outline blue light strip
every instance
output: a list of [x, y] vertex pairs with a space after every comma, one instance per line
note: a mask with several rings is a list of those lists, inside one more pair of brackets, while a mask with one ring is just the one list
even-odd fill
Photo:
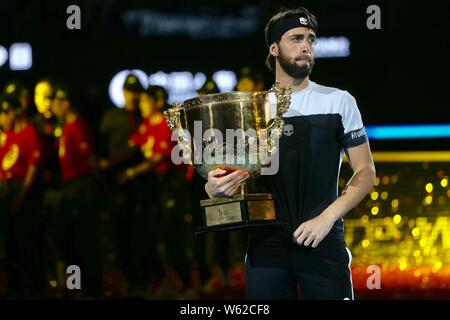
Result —
[[450, 124], [435, 124], [431, 125], [403, 125], [381, 126], [368, 126], [365, 128], [369, 139], [377, 140], [398, 139], [413, 139], [436, 138], [450, 138]]

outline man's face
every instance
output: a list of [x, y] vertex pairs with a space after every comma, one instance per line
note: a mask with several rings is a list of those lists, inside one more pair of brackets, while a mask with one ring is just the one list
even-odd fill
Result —
[[139, 105], [139, 102], [141, 93], [137, 91], [126, 90], [125, 88], [124, 92], [124, 96], [125, 102], [124, 109], [128, 111], [133, 111], [137, 109]]
[[314, 64], [314, 54], [316, 38], [314, 31], [308, 28], [300, 27], [287, 31], [281, 38], [278, 44], [272, 44], [270, 51], [276, 58], [281, 68], [291, 77], [295, 79], [303, 79], [311, 74]]
[[48, 113], [50, 111], [51, 103], [50, 97], [52, 93], [52, 89], [51, 85], [47, 82], [46, 81], [42, 81], [37, 84], [35, 88], [35, 93], [34, 98], [35, 104], [39, 113], [44, 114]]

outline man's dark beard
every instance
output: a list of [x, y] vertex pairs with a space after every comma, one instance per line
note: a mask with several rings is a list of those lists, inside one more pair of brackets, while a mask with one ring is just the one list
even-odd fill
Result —
[[292, 64], [289, 60], [289, 59], [284, 56], [281, 50], [280, 49], [280, 54], [278, 58], [279, 63], [282, 68], [285, 72], [287, 74], [291, 77], [295, 79], [303, 79], [310, 75], [314, 66], [314, 62], [315, 64], [313, 57], [310, 61], [309, 66], [306, 65], [300, 66], [294, 61]]

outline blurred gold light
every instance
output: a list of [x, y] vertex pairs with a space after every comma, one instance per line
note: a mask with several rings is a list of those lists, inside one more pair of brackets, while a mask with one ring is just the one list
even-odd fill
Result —
[[380, 178], [378, 177], [376, 177], [376, 180], [374, 185], [377, 186], [380, 184]]
[[415, 250], [413, 254], [415, 258], [419, 257], [421, 255], [421, 251], [419, 250]]
[[430, 205], [432, 203], [433, 199], [434, 198], [430, 195], [428, 195], [428, 197], [427, 195], [423, 201], [423, 204], [426, 205]]
[[187, 224], [188, 223], [192, 222], [192, 218], [193, 218], [191, 214], [185, 214], [184, 216], [184, 220]]
[[421, 275], [421, 271], [419, 270], [415, 270], [414, 272], [414, 276], [417, 277], [419, 277]]
[[416, 228], [413, 228], [412, 233], [413, 237], [415, 238], [419, 237], [420, 233], [420, 229], [418, 227], [414, 227]]
[[384, 176], [382, 179], [382, 183], [385, 185], [389, 184], [390, 178], [389, 176]]
[[215, 86], [213, 82], [209, 82], [206, 84], [206, 88], [209, 90], [212, 90]]
[[56, 127], [58, 128], [55, 128], [54, 132], [54, 136], [58, 138], [61, 137], [62, 133], [62, 128], [60, 127]]
[[427, 183], [425, 187], [425, 190], [429, 193], [431, 193], [433, 190], [433, 184], [431, 183]]
[[381, 197], [384, 201], [385, 200], [388, 198], [388, 192], [385, 191], [381, 193]]
[[377, 200], [379, 195], [378, 192], [375, 192], [371, 193], [371, 199], [375, 201], [376, 200]]
[[362, 224], [363, 223], [368, 223], [369, 219], [369, 216], [367, 215], [365, 215], [361, 217]]
[[401, 217], [399, 214], [396, 214], [393, 218], [393, 220], [395, 224], [399, 224], [400, 223], [402, 218]]
[[422, 247], [426, 246], [427, 241], [425, 240], [427, 239], [422, 239], [419, 241], [419, 245]]
[[443, 179], [442, 179], [440, 183], [443, 188], [444, 186], [444, 188], [448, 186], [448, 180], [449, 179], [445, 178]]
[[50, 280], [49, 282], [51, 287], [56, 288], [57, 286], [57, 281], [53, 280]]
[[379, 208], [376, 206], [372, 208], [371, 211], [372, 215], [377, 215], [379, 212]]
[[406, 269], [407, 265], [407, 258], [405, 257], [401, 257], [399, 260], [399, 267], [401, 271], [402, 269], [402, 271]]
[[362, 241], [362, 245], [365, 249], [366, 248], [370, 245], [370, 241], [367, 239], [366, 239]]
[[169, 198], [171, 199], [168, 199], [165, 203], [166, 208], [170, 208], [174, 207], [175, 203], [175, 200], [173, 198]]
[[379, 239], [380, 238], [382, 237], [383, 233], [383, 228], [381, 227], [377, 227], [375, 231], [375, 235], [374, 233], [375, 238]]
[[394, 184], [398, 182], [398, 175], [393, 175], [391, 178], [392, 183]]

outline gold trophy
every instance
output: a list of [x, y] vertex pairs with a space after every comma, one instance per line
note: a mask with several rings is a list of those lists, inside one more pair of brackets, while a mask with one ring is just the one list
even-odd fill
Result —
[[[178, 148], [185, 160], [194, 166], [197, 171], [203, 178], [207, 179], [209, 171], [218, 168], [224, 169], [229, 172], [236, 170], [245, 170], [249, 173], [251, 178], [256, 177], [270, 164], [277, 151], [277, 141], [283, 131], [284, 123], [282, 116], [289, 108], [291, 90], [276, 83], [270, 90], [258, 92], [236, 92], [212, 94], [186, 100], [183, 104], [175, 103], [165, 114], [168, 125], [172, 131], [177, 133]], [[273, 224], [280, 224], [276, 216], [274, 201], [271, 194], [261, 193], [248, 193], [245, 183], [240, 189], [240, 193], [230, 197], [201, 200], [203, 220], [203, 226], [198, 229], [198, 233], [210, 231], [242, 229], [246, 227]], [[271, 105], [269, 101], [269, 95], [272, 91], [276, 96], [276, 106]]]

